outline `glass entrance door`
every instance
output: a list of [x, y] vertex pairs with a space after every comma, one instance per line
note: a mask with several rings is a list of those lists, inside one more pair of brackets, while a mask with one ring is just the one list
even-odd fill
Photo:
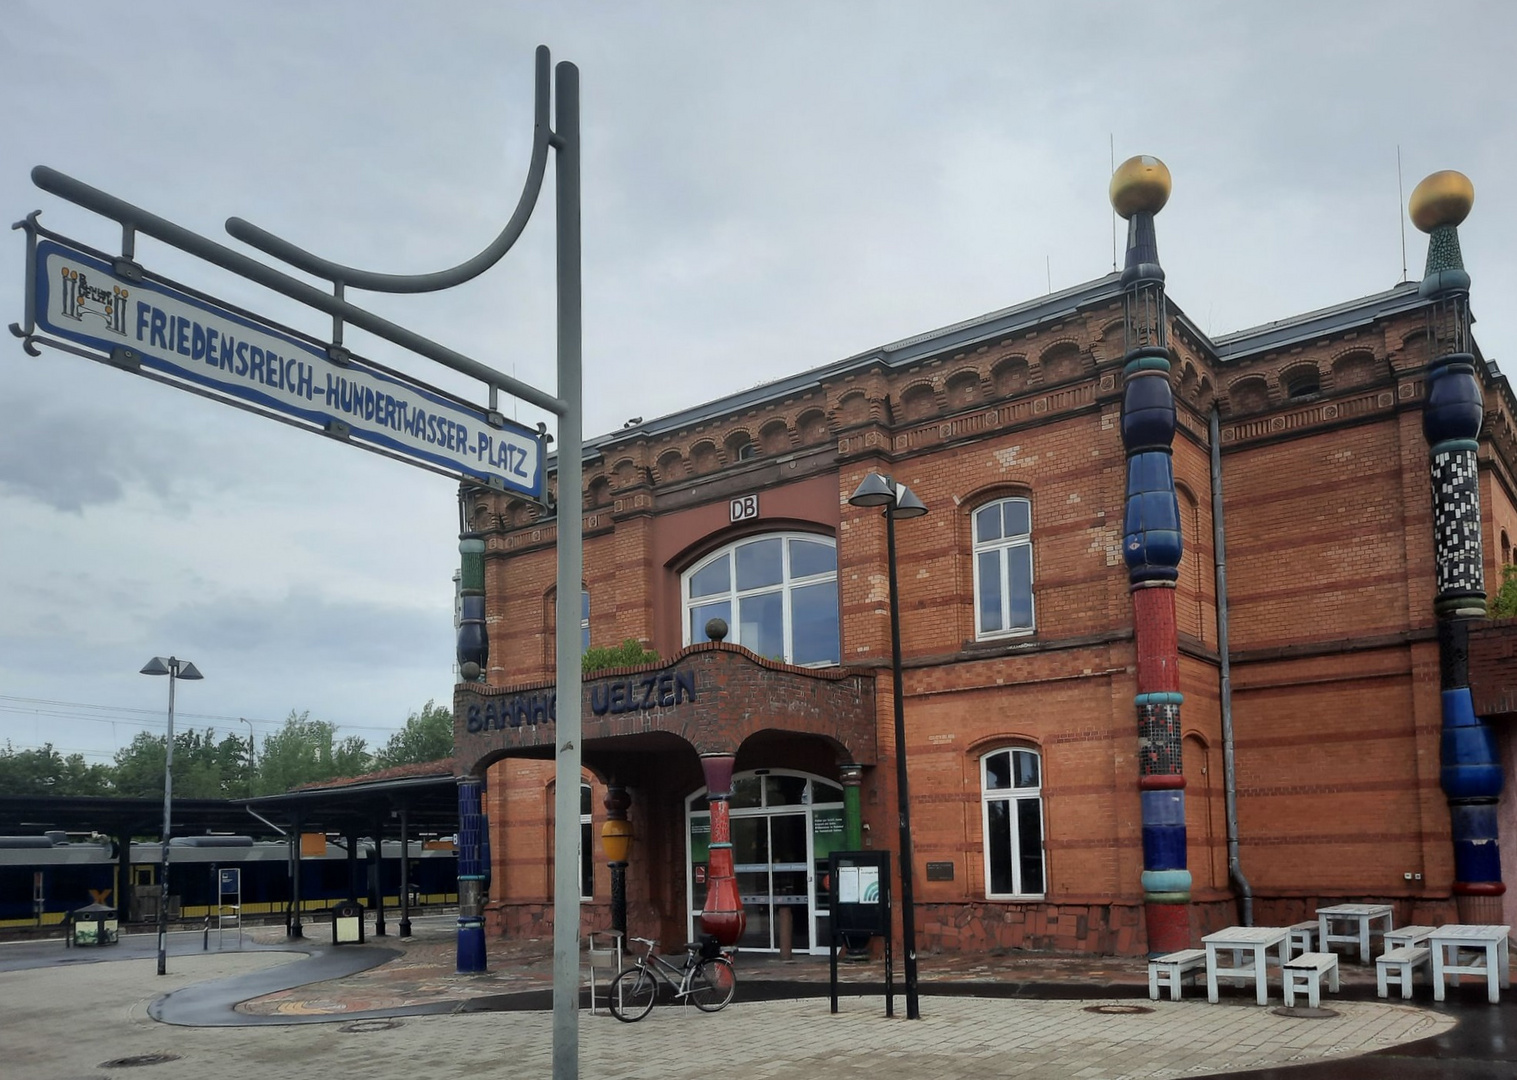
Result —
[[738, 945], [750, 949], [810, 951], [812, 942], [811, 877], [808, 850], [808, 813], [804, 812], [733, 817], [732, 824], [736, 878], [747, 916], [747, 930]]
[[[842, 831], [842, 789], [838, 785], [819, 778], [777, 770], [760, 770], [735, 776], [730, 815], [736, 879], [748, 921], [740, 948], [778, 952], [788, 945], [793, 951], [825, 953], [829, 936], [824, 879], [828, 853], [840, 843]], [[688, 893], [690, 900], [690, 933], [695, 936], [706, 895], [710, 819], [704, 792], [697, 792], [688, 802]]]

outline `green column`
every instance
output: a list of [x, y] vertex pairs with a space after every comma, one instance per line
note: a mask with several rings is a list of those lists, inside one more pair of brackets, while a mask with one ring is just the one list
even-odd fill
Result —
[[862, 766], [855, 764], [846, 764], [840, 767], [840, 778], [843, 786], [844, 800], [843, 814], [844, 818], [845, 850], [857, 851], [862, 849], [862, 827], [860, 790], [862, 778]]

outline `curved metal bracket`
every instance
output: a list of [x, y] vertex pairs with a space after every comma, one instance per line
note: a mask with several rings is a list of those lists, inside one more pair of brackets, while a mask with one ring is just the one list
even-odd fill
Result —
[[540, 192], [553, 135], [549, 123], [550, 54], [547, 46], [539, 46], [536, 51], [533, 149], [527, 179], [516, 209], [499, 236], [479, 254], [453, 268], [427, 274], [405, 275], [378, 273], [345, 266], [312, 254], [236, 216], [226, 219], [225, 228], [230, 235], [293, 267], [335, 283], [367, 291], [390, 293], [420, 293], [444, 290], [468, 281], [492, 267], [510, 250], [526, 226]]

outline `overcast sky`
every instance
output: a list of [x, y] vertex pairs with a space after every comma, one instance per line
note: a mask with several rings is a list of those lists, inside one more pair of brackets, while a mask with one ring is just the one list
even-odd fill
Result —
[[[223, 219], [240, 215], [327, 257], [368, 268], [408, 274], [450, 267], [486, 245], [515, 207], [528, 158], [533, 48], [543, 43], [582, 71], [586, 431], [595, 435], [1043, 294], [1111, 271], [1110, 158], [1150, 152], [1170, 165], [1175, 191], [1157, 226], [1171, 295], [1202, 328], [1218, 335], [1388, 288], [1403, 277], [1399, 145], [1405, 194], [1431, 170], [1459, 168], [1478, 192], [1462, 238], [1482, 348], [1499, 363], [1517, 343], [1517, 123], [1513, 119], [1517, 8], [1509, 3], [1411, 3], [680, 3], [8, 2], [0, 13], [0, 214], [11, 222], [40, 207], [43, 225], [90, 245], [113, 250], [119, 229], [32, 186], [30, 168], [45, 163], [226, 244]], [[180, 685], [177, 723], [264, 735], [295, 709], [378, 743], [430, 698], [451, 699], [457, 489], [448, 480], [50, 349], [34, 360], [7, 334], [0, 346], [0, 739], [106, 759], [140, 730], [163, 731], [167, 684], [136, 673], [155, 654], [192, 658], [206, 681]], [[519, 246], [492, 272], [445, 295], [349, 298], [533, 385], [554, 390], [552, 173], [538, 212]], [[148, 239], [137, 256], [150, 269], [318, 336], [328, 320]], [[482, 402], [479, 386], [352, 330], [353, 350]], [[24, 242], [15, 231], [0, 262], [0, 325], [22, 318]], [[1426, 239], [1406, 226], [1411, 277], [1420, 277]], [[527, 424], [546, 418], [527, 406], [506, 408]]]

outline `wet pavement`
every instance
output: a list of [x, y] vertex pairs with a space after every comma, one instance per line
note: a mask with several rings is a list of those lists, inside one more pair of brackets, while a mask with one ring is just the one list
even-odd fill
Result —
[[[1437, 1006], [1420, 983], [1411, 1002], [1375, 998], [1374, 971], [1344, 959], [1342, 992], [1324, 996], [1325, 1016], [1283, 1015], [1276, 977], [1270, 1008], [1254, 1004], [1252, 988], [1224, 988], [1220, 1005], [1208, 1005], [1203, 988], [1186, 987], [1182, 1002], [1148, 1001], [1146, 962], [1140, 958], [1068, 956], [1007, 950], [980, 957], [924, 955], [919, 959], [922, 1021], [906, 1021], [901, 972], [896, 971], [896, 1019], [885, 1019], [882, 962], [840, 964], [840, 1013], [829, 1014], [827, 958], [740, 953], [738, 1001], [718, 1015], [664, 1004], [638, 1025], [623, 1025], [605, 1015], [579, 1014], [581, 1076], [709, 1077], [715, 1049], [738, 1075], [784, 1078], [1112, 1077], [1251, 1076], [1274, 1080], [1517, 1076], [1517, 994], [1495, 1007], [1485, 1002], [1483, 985], [1451, 988], [1449, 1001]], [[488, 973], [457, 975], [453, 920], [442, 917], [414, 920], [412, 939], [370, 937], [367, 945], [333, 948], [316, 925], [302, 943], [287, 942], [280, 926], [227, 935], [171, 934], [167, 977], [155, 976], [155, 936], [129, 934], [118, 947], [64, 950], [60, 941], [0, 945], [0, 1073], [7, 1077], [115, 1077], [121, 1057], [174, 1055], [131, 1077], [268, 1080], [323, 1072], [352, 1079], [409, 1076], [548, 1076], [551, 1072], [551, 951], [549, 943], [490, 942]], [[490, 1013], [512, 1013], [505, 1025]]]

